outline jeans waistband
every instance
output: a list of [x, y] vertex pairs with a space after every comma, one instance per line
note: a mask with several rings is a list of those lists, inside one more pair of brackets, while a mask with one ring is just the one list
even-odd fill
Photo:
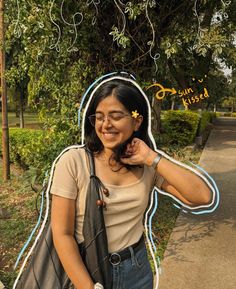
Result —
[[123, 261], [131, 257], [130, 247], [132, 247], [133, 251], [136, 252], [140, 250], [144, 244], [144, 237], [142, 234], [142, 236], [138, 242], [128, 247], [121, 251], [117, 252], [116, 252], [109, 254], [109, 260], [112, 265], [118, 265]]

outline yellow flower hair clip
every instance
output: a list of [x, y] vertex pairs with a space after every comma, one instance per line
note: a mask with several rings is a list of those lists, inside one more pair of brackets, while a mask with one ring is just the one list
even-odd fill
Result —
[[139, 116], [139, 112], [138, 114], [137, 110], [133, 111], [132, 112], [132, 116], [133, 118], [137, 118]]

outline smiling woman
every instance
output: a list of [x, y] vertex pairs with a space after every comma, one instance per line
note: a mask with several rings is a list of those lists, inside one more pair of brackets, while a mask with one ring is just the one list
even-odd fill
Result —
[[[106, 80], [97, 86], [92, 93], [84, 113], [83, 130], [84, 146], [67, 151], [59, 160], [56, 166], [51, 192], [53, 196], [52, 205], [52, 229], [55, 246], [66, 272], [76, 288], [135, 289], [153, 289], [153, 278], [143, 238], [143, 221], [153, 187], [165, 190], [165, 192], [190, 208], [197, 206], [204, 206], [211, 202], [211, 193], [209, 187], [199, 176], [167, 159], [154, 149], [153, 139], [150, 133], [150, 107], [147, 99], [141, 89], [128, 79], [116, 77], [117, 79]], [[90, 202], [87, 191], [93, 178], [97, 181], [97, 188], [101, 188], [96, 204]], [[89, 173], [87, 152], [89, 152], [93, 160], [94, 172]], [[86, 252], [76, 249], [75, 238]], [[91, 261], [83, 257], [90, 252], [89, 251], [91, 245]], [[102, 216], [98, 217], [95, 212], [102, 209]], [[105, 250], [103, 257], [99, 257], [101, 248]], [[98, 278], [94, 272], [102, 272]], [[102, 245], [98, 242], [102, 238]], [[76, 272], [81, 272], [79, 276]]]
[[[142, 90], [134, 80], [121, 76], [112, 76], [98, 84], [91, 93], [83, 115], [82, 145], [66, 148], [54, 162], [48, 190], [53, 195], [51, 209], [51, 225], [54, 245], [58, 256], [69, 278], [70, 288], [67, 283], [59, 288], [96, 289], [153, 289], [153, 274], [147, 256], [146, 246], [144, 240], [144, 226], [146, 239], [155, 264], [156, 274], [156, 289], [158, 285], [158, 270], [152, 246], [151, 222], [148, 215], [151, 210], [155, 210], [154, 193], [160, 192], [169, 196], [175, 201], [184, 206], [186, 210], [197, 211], [213, 205], [215, 198], [211, 185], [201, 174], [176, 161], [156, 148], [151, 131], [151, 109], [147, 98]], [[36, 286], [27, 289], [38, 288], [38, 281]], [[40, 289], [49, 289], [44, 287]]]

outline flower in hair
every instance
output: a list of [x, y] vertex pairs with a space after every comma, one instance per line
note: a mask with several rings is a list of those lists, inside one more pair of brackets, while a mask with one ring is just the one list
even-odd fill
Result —
[[132, 112], [132, 116], [133, 118], [137, 118], [139, 116], [139, 112], [138, 114], [137, 110], [133, 111]]

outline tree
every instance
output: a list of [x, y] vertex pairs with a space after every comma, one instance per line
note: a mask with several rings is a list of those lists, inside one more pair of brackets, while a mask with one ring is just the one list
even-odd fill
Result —
[[[178, 0], [169, 1], [163, 0], [157, 1], [103, 1], [99, 3], [91, 1], [86, 4], [82, 5], [77, 1], [62, 1], [62, 5], [44, 0], [36, 1], [24, 1], [20, 8], [20, 17], [18, 26], [16, 26], [15, 16], [16, 4], [11, 0], [7, 5], [8, 25], [8, 41], [9, 75], [8, 82], [11, 86], [11, 79], [27, 81], [28, 102], [40, 109], [40, 115], [46, 122], [48, 127], [58, 130], [66, 130], [70, 129], [79, 136], [75, 114], [85, 88], [97, 77], [106, 72], [122, 70], [127, 70], [139, 76], [138, 80], [142, 85], [150, 84], [155, 81], [160, 82], [167, 87], [175, 86], [180, 89], [192, 86], [198, 91], [203, 88], [192, 82], [192, 77], [200, 80], [206, 73], [208, 82], [218, 68], [216, 64], [217, 59], [222, 59], [226, 64], [235, 65], [235, 54], [233, 50], [233, 33], [235, 26], [235, 5], [232, 0], [228, 6], [222, 1], [214, 0], [210, 1], [204, 0], [200, 1]], [[16, 27], [20, 28], [22, 32], [20, 39], [14, 33]], [[215, 19], [221, 9], [220, 20]], [[160, 104], [155, 102], [158, 112]], [[83, 22], [81, 17], [83, 13]], [[13, 62], [9, 61], [14, 58]]]
[[232, 113], [236, 111], [236, 70], [235, 68], [232, 72], [232, 75], [230, 80], [230, 84], [228, 86], [228, 94], [229, 96], [223, 99], [222, 106], [225, 107], [230, 108]]

